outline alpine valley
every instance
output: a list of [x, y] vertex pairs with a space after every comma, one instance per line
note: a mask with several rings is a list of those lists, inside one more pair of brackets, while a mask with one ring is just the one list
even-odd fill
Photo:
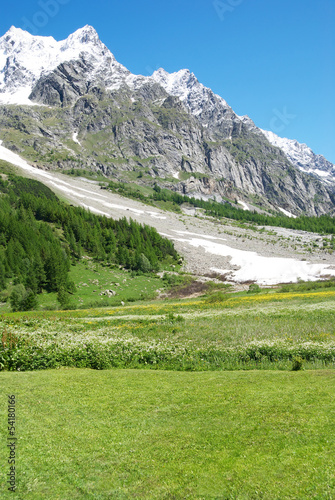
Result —
[[[134, 76], [114, 58], [92, 27], [86, 26], [62, 41], [33, 35], [13, 27], [0, 40], [0, 390], [7, 426], [0, 428], [2, 442], [7, 438], [8, 460], [0, 465], [0, 498], [19, 499], [204, 499], [335, 499], [335, 411], [335, 166], [306, 146], [258, 128], [248, 116], [238, 117], [223, 99], [201, 84], [188, 69], [169, 74], [161, 68], [150, 76]], [[285, 2], [279, 2], [283, 20], [295, 29], [293, 12], [287, 13]], [[246, 38], [236, 14], [239, 29], [234, 31], [244, 52]], [[242, 2], [212, 2], [223, 11]], [[139, 5], [144, 16], [154, 8], [153, 2]], [[109, 21], [101, 2], [92, 8]], [[251, 28], [258, 12], [265, 25], [264, 11], [254, 10]], [[41, 1], [39, 6], [66, 3]], [[125, 13], [134, 17], [129, 1]], [[77, 14], [78, 6], [72, 1], [71, 12]], [[80, 4], [81, 17], [89, 5]], [[136, 24], [142, 32], [144, 24], [136, 18]]]
[[335, 213], [335, 167], [323, 157], [315, 154], [306, 146], [257, 128], [250, 118], [237, 116], [225, 100], [201, 84], [191, 72], [186, 69], [170, 74], [160, 68], [148, 77], [133, 75], [119, 63], [99, 38], [94, 28], [86, 25], [61, 42], [49, 37], [34, 36], [13, 26], [0, 40], [0, 138], [3, 146], [18, 154], [34, 166], [44, 170], [58, 170], [63, 172], [94, 171], [108, 178], [150, 186], [158, 185], [176, 192], [204, 199], [215, 199], [220, 202], [239, 202], [252, 209], [309, 216]]

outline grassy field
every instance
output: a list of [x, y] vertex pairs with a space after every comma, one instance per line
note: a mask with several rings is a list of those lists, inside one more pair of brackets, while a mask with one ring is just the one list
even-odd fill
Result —
[[265, 293], [255, 294], [226, 294], [219, 292], [196, 299], [156, 301], [108, 308], [83, 309], [74, 311], [52, 311], [3, 314], [1, 319], [2, 333], [2, 348], [0, 352], [0, 365], [3, 369], [24, 371], [33, 369], [56, 368], [63, 366], [100, 369], [113, 368], [135, 368], [202, 371], [224, 369], [261, 369], [290, 370], [298, 358], [305, 368], [331, 368], [335, 366], [335, 290], [331, 289], [314, 291], [278, 293], [272, 290]]
[[[22, 313], [1, 313], [0, 374], [0, 435], [0, 497], [20, 500], [113, 499], [277, 500], [288, 499], [335, 499], [335, 405], [335, 288], [306, 290], [300, 285], [285, 292], [269, 290], [254, 294], [216, 291], [195, 299], [129, 302], [122, 306], [61, 311], [34, 311]], [[10, 393], [16, 396], [16, 493], [7, 491], [8, 458], [7, 401]], [[89, 299], [93, 292], [89, 287], [105, 288], [110, 280], [101, 270], [92, 268], [92, 283], [84, 269], [87, 284], [79, 291]], [[125, 271], [117, 270], [122, 291], [134, 293], [121, 279]]]
[[[222, 499], [269, 499], [273, 500], [296, 499], [335, 499], [335, 406], [335, 371], [268, 372], [264, 371], [207, 372], [193, 373], [163, 371], [60, 369], [22, 373], [2, 373], [0, 377], [1, 399], [1, 440], [0, 497], [20, 500], [89, 499]], [[16, 454], [16, 493], [8, 492], [6, 484], [7, 465], [6, 428], [7, 394], [16, 394]]]

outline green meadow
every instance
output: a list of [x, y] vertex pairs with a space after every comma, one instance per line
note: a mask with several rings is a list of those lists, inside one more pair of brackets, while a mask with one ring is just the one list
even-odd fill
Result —
[[[65, 311], [48, 310], [1, 314], [1, 371], [0, 375], [1, 451], [0, 486], [1, 498], [30, 499], [193, 499], [199, 500], [306, 499], [335, 499], [335, 369], [335, 291], [332, 287], [310, 290], [293, 287], [290, 291], [266, 290], [254, 294], [213, 291], [194, 299], [174, 299], [126, 302], [123, 306], [85, 308]], [[8, 492], [7, 403], [10, 394], [16, 397], [16, 492]]]
[[2, 314], [2, 348], [0, 352], [0, 366], [3, 370], [18, 371], [64, 367], [90, 368], [99, 369], [122, 368], [157, 369], [189, 371], [261, 369], [290, 370], [298, 360], [301, 368], [331, 368], [335, 366], [335, 290], [331, 288], [302, 292], [283, 292], [271, 290], [256, 294], [214, 292], [195, 299], [177, 299], [135, 302], [121, 306], [63, 311], [33, 311]]

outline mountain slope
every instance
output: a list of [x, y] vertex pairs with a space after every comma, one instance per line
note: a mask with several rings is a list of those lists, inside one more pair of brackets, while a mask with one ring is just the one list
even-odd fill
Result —
[[[82, 168], [98, 170], [104, 174], [128, 181], [141, 177], [140, 183], [160, 182], [164, 186], [179, 192], [207, 198], [239, 200], [267, 209], [283, 209], [296, 214], [303, 213], [314, 215], [331, 212], [334, 208], [334, 197], [322, 182], [294, 167], [284, 152], [271, 144], [261, 131], [236, 115], [224, 100], [205, 87], [186, 69], [170, 75], [161, 68], [150, 77], [132, 75], [125, 67], [118, 63], [91, 26], [86, 26], [59, 43], [52, 38], [36, 37], [12, 27], [0, 40], [0, 103], [0, 138], [8, 148], [18, 152], [41, 168], [68, 169]], [[29, 109], [22, 105], [30, 103]]]
[[317, 176], [326, 183], [335, 188], [335, 165], [328, 161], [321, 155], [316, 155], [306, 144], [302, 144], [297, 141], [284, 138], [281, 138], [272, 132], [262, 130], [265, 136], [271, 144], [281, 149], [287, 157], [291, 163], [302, 171]]

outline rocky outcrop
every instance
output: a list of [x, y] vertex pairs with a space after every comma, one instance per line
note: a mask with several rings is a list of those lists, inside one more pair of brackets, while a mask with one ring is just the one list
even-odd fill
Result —
[[83, 60], [63, 63], [53, 72], [40, 78], [28, 98], [37, 103], [52, 106], [68, 106], [75, 103], [79, 97], [89, 93], [90, 89], [89, 75], [92, 68]]

